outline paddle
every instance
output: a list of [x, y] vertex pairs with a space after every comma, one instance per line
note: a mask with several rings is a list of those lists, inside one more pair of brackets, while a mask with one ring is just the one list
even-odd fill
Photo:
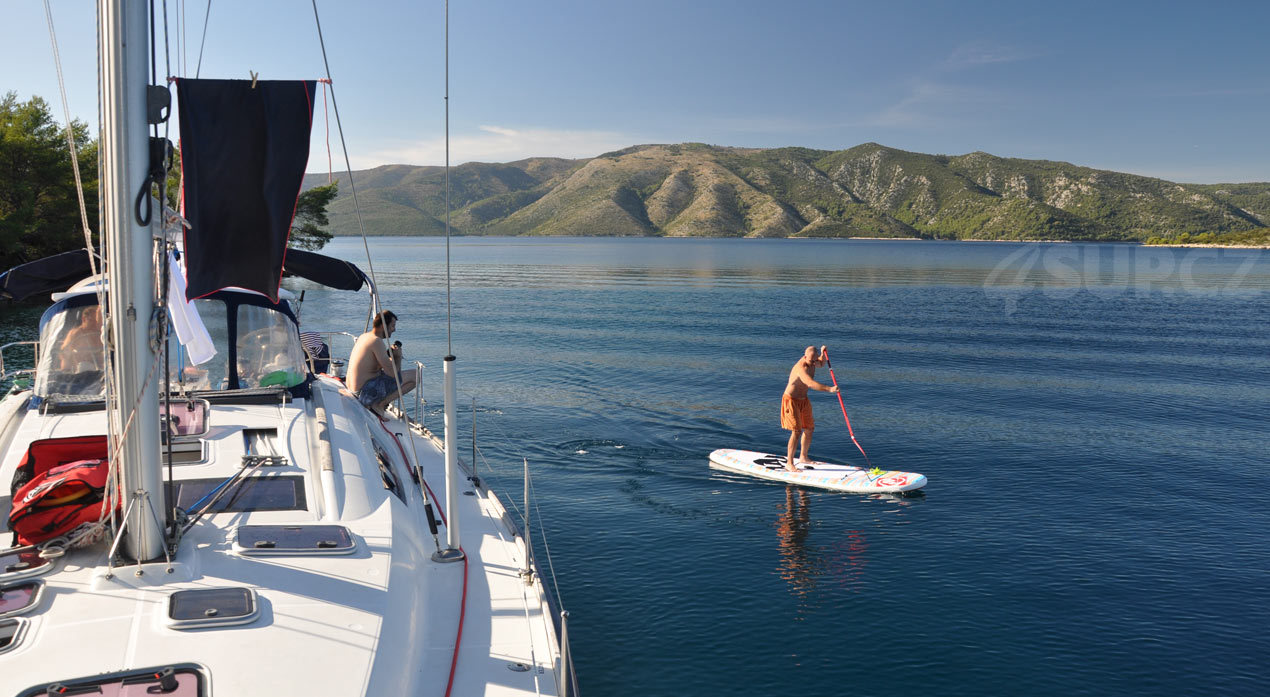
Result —
[[[837, 394], [845, 421], [851, 438], [864, 457], [866, 461], [873, 470], [878, 470], [872, 464], [867, 455], [856, 439], [847, 414], [841, 393], [841, 389], [839, 388]], [[839, 387], [837, 382], [826, 350], [822, 350], [822, 355], [829, 370], [833, 384], [835, 388]]]

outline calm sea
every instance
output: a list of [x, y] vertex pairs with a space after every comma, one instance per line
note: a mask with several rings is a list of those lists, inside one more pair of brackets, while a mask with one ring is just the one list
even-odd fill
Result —
[[[521, 458], [528, 458], [573, 643], [584, 695], [1259, 695], [1270, 656], [1270, 462], [1270, 251], [1148, 249], [1135, 246], [877, 241], [553, 239], [457, 239], [451, 243], [452, 330], [465, 439], [473, 404], [486, 477], [518, 492]], [[720, 446], [779, 452], [788, 434], [779, 428], [779, 399], [789, 368], [808, 344], [827, 344], [856, 434], [875, 464], [927, 474], [925, 493], [909, 497], [867, 497], [793, 488], [709, 470], [706, 455]], [[440, 358], [446, 354], [445, 242], [383, 237], [369, 243], [386, 306], [398, 312], [407, 356], [424, 361], [428, 424], [440, 428]], [[306, 288], [303, 319], [307, 328], [361, 329], [368, 296]], [[834, 398], [813, 393], [817, 425], [812, 454], [821, 459], [859, 462]], [[324, 251], [365, 265], [360, 240], [338, 239]], [[8, 312], [2, 330], [11, 336], [18, 314]]]

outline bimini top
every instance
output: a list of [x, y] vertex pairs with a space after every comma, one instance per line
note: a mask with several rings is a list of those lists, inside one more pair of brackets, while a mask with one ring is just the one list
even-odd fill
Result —
[[372, 286], [368, 276], [353, 263], [313, 252], [293, 248], [289, 248], [286, 253], [283, 272], [296, 276], [339, 290], [358, 291], [364, 286]]
[[0, 298], [20, 301], [38, 295], [64, 290], [91, 274], [88, 252], [84, 248], [51, 256], [16, 266], [0, 275]]
[[[16, 266], [0, 275], [0, 299], [19, 301], [40, 295], [65, 291], [76, 283], [89, 277], [92, 271], [87, 250], [80, 249], [51, 256]], [[284, 272], [334, 289], [355, 291], [370, 285], [369, 277], [353, 263], [313, 252], [297, 249], [287, 249]]]

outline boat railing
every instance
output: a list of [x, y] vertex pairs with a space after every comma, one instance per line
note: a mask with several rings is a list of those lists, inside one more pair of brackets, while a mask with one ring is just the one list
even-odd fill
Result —
[[414, 363], [416, 367], [416, 378], [417, 382], [416, 387], [413, 391], [415, 399], [414, 418], [420, 426], [426, 428], [425, 420], [426, 416], [426, 401], [423, 397], [424, 392], [423, 381], [424, 364], [416, 360]]
[[[310, 371], [316, 374], [320, 372], [330, 374], [343, 380], [351, 352], [357, 336], [349, 332], [343, 331], [313, 331], [305, 330], [301, 332], [302, 338], [317, 336], [327, 349], [328, 357], [318, 357], [309, 345], [305, 345], [305, 355]], [[328, 363], [325, 370], [318, 370], [324, 361]], [[347, 342], [341, 340], [336, 344], [339, 337], [347, 338]]]
[[[11, 380], [15, 380], [25, 376], [34, 376], [36, 371], [34, 367], [39, 363], [39, 341], [16, 341], [0, 346], [0, 387]], [[15, 355], [20, 347], [28, 347], [31, 352], [30, 365], [32, 367], [13, 367], [13, 363], [23, 366], [27, 365], [27, 356], [19, 357]], [[6, 352], [9, 352], [11, 357], [6, 362]]]
[[[527, 458], [522, 457], [523, 471], [522, 477], [523, 499], [520, 507], [510, 494], [511, 490], [500, 482], [497, 473], [476, 443], [476, 402], [473, 397], [471, 404], [472, 464], [470, 473], [475, 476], [479, 473], [478, 462], [483, 462], [488, 476], [494, 483], [494, 488], [508, 493], [507, 499], [513, 511], [520, 519], [519, 523], [513, 519], [509, 521], [520, 535], [524, 546], [525, 561], [520, 573], [526, 584], [532, 584], [536, 577], [542, 584], [559, 645], [560, 655], [558, 692], [563, 697], [578, 697], [579, 692], [568, 632], [569, 612], [564, 609], [545, 529], [540, 512], [536, 515], [531, 515], [538, 507], [529, 465]], [[533, 533], [530, 528], [537, 523], [537, 534], [543, 549], [549, 575], [544, 575], [534, 552]], [[503, 432], [502, 437], [507, 443], [514, 442]]]
[[[527, 458], [523, 458], [523, 500], [518, 504], [512, 489], [501, 481], [498, 473], [477, 444], [476, 400], [471, 398], [471, 461], [465, 466], [460, 459], [459, 466], [467, 470], [467, 475], [480, 485], [482, 478], [491, 483], [483, 486], [504, 495], [499, 497], [510, 507], [504, 518], [524, 544], [525, 566], [518, 572], [528, 585], [537, 580], [541, 582], [548, 610], [559, 646], [558, 693], [561, 697], [578, 697], [579, 691], [568, 632], [569, 611], [564, 610], [541, 513], [531, 517], [530, 511], [539, 509]], [[425, 426], [423, 422], [427, 402], [421, 398], [424, 365], [417, 361], [419, 387], [416, 391], [415, 411], [416, 419], [401, 413], [394, 404], [388, 408], [393, 415], [406, 421], [415, 433], [443, 447], [443, 440]], [[535, 524], [538, 542], [542, 547], [547, 565], [548, 574], [544, 574], [534, 551], [530, 530], [531, 523]], [[515, 442], [496, 427], [505, 443]]]

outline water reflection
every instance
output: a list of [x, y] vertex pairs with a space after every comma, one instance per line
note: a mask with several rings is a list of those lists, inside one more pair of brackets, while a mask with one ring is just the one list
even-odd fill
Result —
[[786, 489], [786, 505], [777, 523], [778, 542], [781, 559], [778, 574], [789, 584], [792, 595], [802, 596], [814, 591], [817, 579], [808, 555], [807, 540], [810, 530], [810, 519], [809, 498], [805, 489], [788, 485]]
[[829, 582], [832, 586], [854, 592], [861, 590], [869, 545], [865, 532], [857, 529], [849, 530], [830, 545], [822, 547], [809, 544], [808, 540], [811, 529], [810, 496], [804, 488], [791, 486], [786, 488], [786, 504], [776, 524], [780, 557], [778, 574], [789, 586], [790, 593], [806, 604], [823, 594], [822, 583]]
[[[866, 530], [858, 528], [832, 532], [821, 527], [821, 536], [828, 540], [827, 544], [816, 545], [810, 542], [812, 523], [810, 504], [811, 496], [805, 488], [790, 486], [786, 488], [785, 504], [775, 524], [779, 556], [777, 575], [787, 583], [791, 594], [805, 606], [814, 606], [818, 598], [836, 593], [858, 593], [865, 590], [866, 582], [865, 570], [869, 563], [869, 537]], [[921, 491], [905, 494], [873, 493], [863, 498], [885, 505], [879, 512], [886, 514], [898, 514], [899, 518], [874, 518], [872, 523], [890, 526], [905, 525], [905, 510], [925, 498]], [[846, 504], [845, 500], [827, 495], [830, 504]]]

